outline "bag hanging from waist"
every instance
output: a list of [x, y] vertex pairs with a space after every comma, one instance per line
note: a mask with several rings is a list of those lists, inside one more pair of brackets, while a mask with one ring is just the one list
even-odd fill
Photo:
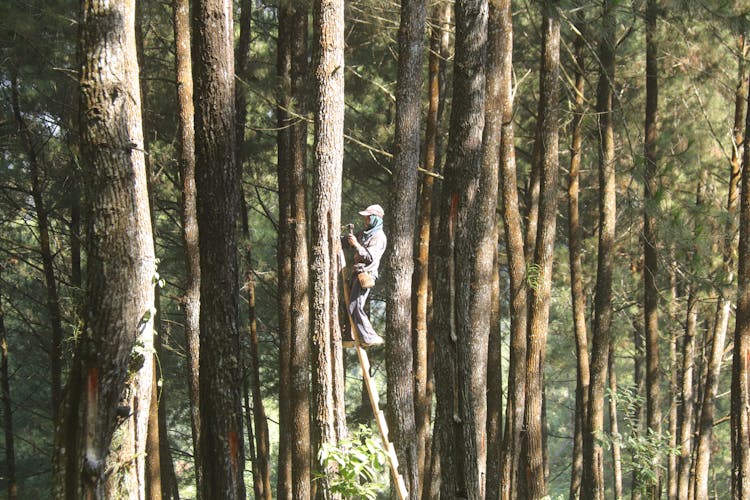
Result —
[[362, 271], [357, 274], [357, 278], [362, 289], [367, 289], [371, 288], [375, 285], [375, 281], [371, 274], [366, 271]]

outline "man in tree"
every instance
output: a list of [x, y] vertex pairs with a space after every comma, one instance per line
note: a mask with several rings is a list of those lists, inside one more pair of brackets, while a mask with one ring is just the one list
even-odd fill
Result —
[[[369, 292], [378, 276], [378, 268], [387, 244], [387, 239], [383, 229], [384, 210], [379, 204], [373, 204], [358, 213], [364, 217], [365, 229], [354, 234], [351, 230], [345, 241], [351, 247], [355, 249], [351, 277], [348, 284], [349, 288], [349, 294], [347, 306], [351, 322], [358, 331], [361, 346], [365, 348], [383, 343], [383, 339], [374, 330], [364, 309]], [[342, 338], [344, 347], [355, 347], [349, 322], [345, 322]]]

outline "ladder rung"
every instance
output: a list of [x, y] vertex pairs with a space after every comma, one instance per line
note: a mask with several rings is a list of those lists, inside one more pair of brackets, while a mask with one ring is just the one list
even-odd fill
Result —
[[388, 444], [388, 452], [391, 456], [392, 466], [396, 469], [398, 468], [399, 464], [396, 452], [394, 447], [392, 443], [390, 441]]

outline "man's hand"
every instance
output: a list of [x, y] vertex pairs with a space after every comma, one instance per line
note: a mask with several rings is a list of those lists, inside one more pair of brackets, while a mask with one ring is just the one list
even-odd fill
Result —
[[355, 235], [351, 234], [349, 234], [347, 238], [348, 242], [351, 247], [355, 248], [359, 245]]

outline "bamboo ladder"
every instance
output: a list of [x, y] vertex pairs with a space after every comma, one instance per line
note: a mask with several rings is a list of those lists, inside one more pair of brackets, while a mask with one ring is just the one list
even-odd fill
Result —
[[384, 448], [388, 457], [391, 473], [399, 500], [404, 500], [408, 498], [408, 492], [404, 481], [398, 470], [399, 463], [394, 446], [389, 439], [389, 431], [384, 413], [379, 407], [379, 396], [373, 379], [370, 375], [370, 365], [368, 356], [365, 349], [361, 347], [359, 340], [359, 333], [356, 328], [349, 312], [349, 289], [347, 277], [345, 272], [346, 264], [343, 250], [339, 250], [339, 270], [342, 279], [344, 296], [352, 337], [355, 341], [356, 349], [361, 371]]

